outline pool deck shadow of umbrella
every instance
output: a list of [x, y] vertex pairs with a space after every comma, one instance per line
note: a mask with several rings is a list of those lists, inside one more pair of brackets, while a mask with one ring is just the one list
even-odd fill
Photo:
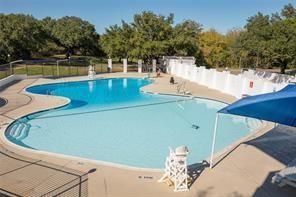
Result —
[[245, 142], [245, 144], [251, 145], [257, 148], [278, 161], [286, 165], [294, 159], [296, 158], [296, 128], [283, 125], [279, 125], [272, 129], [268, 132], [254, 139]]
[[209, 163], [207, 161], [203, 160], [201, 163], [197, 163], [189, 165], [188, 168], [188, 176], [189, 176], [191, 180], [188, 184], [189, 189], [190, 188], [201, 174], [205, 168], [209, 167]]
[[252, 195], [254, 197], [259, 197], [269, 195], [267, 196], [274, 197], [290, 197], [295, 196], [296, 190], [296, 188], [295, 188], [288, 186], [280, 187], [277, 185], [272, 183], [271, 180], [277, 171], [271, 171], [273, 172], [269, 172], [269, 173], [264, 181], [255, 191]]
[[[283, 164], [288, 165], [292, 160], [296, 158], [296, 128], [288, 126], [283, 125], [279, 125], [274, 128], [268, 132], [256, 138], [244, 143], [255, 147], [259, 150]], [[286, 197], [291, 196], [295, 196], [296, 189], [289, 186], [281, 187], [271, 182], [272, 177], [279, 171], [269, 171], [268, 175], [262, 184], [256, 190], [252, 196], [259, 197], [263, 195], [276, 196]]]

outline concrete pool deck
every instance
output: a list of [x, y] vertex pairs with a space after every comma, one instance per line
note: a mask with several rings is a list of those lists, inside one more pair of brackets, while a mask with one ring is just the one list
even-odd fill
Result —
[[[40, 160], [84, 172], [87, 172], [89, 169], [96, 168], [96, 172], [89, 174], [88, 189], [89, 196], [106, 196], [110, 197], [125, 196], [129, 197], [144, 196], [214, 196], [292, 196], [296, 191], [291, 188], [280, 188], [270, 183], [271, 175], [285, 166], [289, 159], [283, 160], [273, 156], [283, 154], [295, 158], [296, 156], [283, 151], [285, 148], [279, 152], [272, 150], [273, 146], [268, 146], [269, 140], [272, 144], [276, 134], [272, 135], [267, 135], [273, 132], [278, 134], [277, 130], [286, 131], [285, 135], [289, 132], [289, 139], [293, 140], [287, 149], [291, 147], [296, 141], [296, 134], [292, 128], [284, 127], [278, 127], [269, 132], [265, 132], [272, 127], [265, 128], [261, 133], [261, 137], [249, 139], [247, 142], [239, 145], [212, 169], [200, 167], [193, 172], [197, 178], [188, 192], [174, 193], [173, 189], [164, 184], [156, 182], [163, 173], [149, 170], [127, 169], [93, 162], [83, 159], [60, 156], [53, 154], [48, 154], [41, 151], [34, 151], [17, 146], [10, 143], [5, 139], [3, 133], [8, 124], [18, 118], [30, 113], [36, 112], [42, 110], [65, 105], [68, 101], [62, 98], [42, 95], [36, 95], [25, 93], [24, 88], [33, 85], [71, 81], [83, 80], [87, 80], [87, 77], [70, 77], [72, 78], [50, 79], [45, 78], [33, 79], [27, 79], [19, 82], [0, 90], [0, 97], [7, 99], [8, 103], [4, 106], [0, 108], [0, 133], [0, 143], [4, 148], [17, 154], [26, 157]], [[230, 103], [237, 100], [233, 97], [219, 92], [187, 81], [186, 84], [186, 90], [190, 91], [194, 96], [219, 100], [225, 102]], [[168, 74], [155, 79], [154, 83], [143, 88], [142, 91], [177, 94], [177, 85], [184, 80], [175, 77], [177, 84], [170, 86]], [[97, 78], [128, 77], [146, 77], [148, 74], [127, 73], [129, 74], [118, 73], [97, 75]], [[15, 188], [20, 180], [14, 177], [8, 177], [5, 179], [11, 179], [10, 184], [15, 184]], [[0, 166], [4, 163], [5, 157], [1, 157]], [[31, 169], [31, 173], [38, 173]]]

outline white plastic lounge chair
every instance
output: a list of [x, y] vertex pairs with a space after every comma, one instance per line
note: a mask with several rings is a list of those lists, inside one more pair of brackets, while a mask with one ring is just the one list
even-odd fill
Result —
[[293, 161], [289, 163], [287, 167], [283, 169], [272, 177], [272, 183], [276, 183], [281, 187], [286, 186], [284, 185], [289, 185], [295, 187], [296, 187], [296, 159], [293, 160]]

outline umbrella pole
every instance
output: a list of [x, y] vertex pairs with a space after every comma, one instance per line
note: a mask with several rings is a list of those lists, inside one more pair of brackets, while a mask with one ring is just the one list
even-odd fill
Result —
[[215, 148], [216, 136], [218, 126], [219, 114], [218, 112], [216, 115], [215, 123], [214, 132], [212, 146], [211, 156], [210, 163], [210, 169], [214, 168], [213, 167], [213, 157]]

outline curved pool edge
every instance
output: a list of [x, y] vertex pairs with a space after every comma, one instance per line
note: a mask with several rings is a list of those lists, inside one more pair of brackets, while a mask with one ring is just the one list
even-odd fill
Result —
[[[262, 125], [259, 128], [252, 130], [245, 136], [232, 143], [220, 150], [215, 153], [214, 152], [213, 158], [214, 164], [216, 160], [222, 157], [226, 155], [233, 150], [239, 145], [249, 140], [259, 136], [264, 133], [270, 130], [274, 127], [274, 126], [275, 125], [270, 122], [262, 120], [260, 120]], [[190, 98], [204, 99], [222, 103], [229, 105], [231, 103], [224, 101], [223, 101], [216, 99], [199, 96], [188, 95], [180, 94], [175, 94], [156, 92], [152, 92], [144, 90], [143, 91], [141, 87], [141, 91], [145, 93], [152, 94], [160, 95], [179, 96], [183, 97]], [[210, 156], [205, 159], [203, 159], [209, 163], [210, 163]]]
[[[20, 146], [10, 141], [6, 136], [6, 131], [14, 122], [19, 120], [19, 119], [32, 114], [39, 113], [44, 111], [56, 109], [68, 105], [71, 101], [69, 98], [60, 96], [50, 95], [44, 95], [32, 93], [26, 91], [27, 88], [40, 85], [53, 84], [58, 84], [56, 83], [45, 83], [43, 84], [31, 85], [27, 87], [23, 90], [25, 94], [28, 94], [36, 99], [35, 97], [46, 96], [53, 98], [61, 98], [69, 101], [62, 106], [58, 106], [46, 109], [40, 109], [39, 111], [25, 114], [1, 128], [1, 132], [3, 130], [0, 135], [0, 139], [6, 146], [4, 147], [11, 151], [30, 158], [38, 159], [42, 158], [46, 161], [53, 163], [59, 163], [57, 162], [52, 162], [52, 160], [59, 159], [76, 162], [77, 163], [87, 163], [102, 166], [114, 167], [128, 170], [139, 171], [159, 172], [163, 172], [163, 169], [159, 169], [138, 167], [98, 160], [83, 158], [84, 157], [73, 156], [40, 150], [32, 149]], [[172, 94], [157, 92], [142, 90], [145, 86], [146, 88], [154, 84], [155, 80], [151, 80], [151, 83], [147, 85], [140, 88], [140, 92], [151, 94], [159, 94], [177, 96], [191, 97], [211, 100], [227, 104], [229, 103], [217, 99], [199, 96], [188, 95], [176, 94]], [[243, 139], [248, 139], [249, 137], [262, 132], [268, 130], [270, 126], [268, 122], [262, 121], [268, 124], [263, 124], [260, 128], [255, 131], [251, 131], [247, 136], [243, 137]], [[237, 144], [237, 141], [223, 149], [224, 150], [228, 150], [233, 148], [234, 144]], [[124, 76], [120, 77], [116, 77], [117, 78], [144, 78], [142, 77], [133, 77]], [[222, 150], [219, 151], [214, 154], [214, 159], [221, 155], [219, 154]], [[94, 81], [92, 80], [80, 80], [76, 81], [72, 81], [70, 82], [90, 81]], [[109, 78], [104, 78], [96, 79], [94, 80], [111, 79], [115, 77], [111, 77]], [[60, 83], [69, 83], [67, 82], [57, 82]], [[243, 141], [241, 138], [239, 141]]]
[[[110, 162], [99, 160], [90, 159], [81, 157], [68, 155], [46, 151], [34, 149], [29, 148], [18, 145], [7, 139], [6, 134], [7, 131], [12, 124], [27, 116], [32, 115], [37, 113], [41, 113], [46, 111], [58, 109], [67, 106], [71, 101], [71, 99], [62, 96], [50, 95], [40, 94], [34, 93], [27, 91], [28, 88], [33, 87], [50, 84], [72, 83], [99, 80], [104, 80], [120, 78], [143, 79], [143, 77], [133, 77], [124, 76], [120, 77], [115, 77], [101, 78], [89, 80], [82, 80], [62, 82], [45, 83], [39, 84], [35, 84], [37, 85], [32, 84], [24, 88], [22, 91], [25, 94], [36, 99], [36, 97], [49, 97], [55, 99], [61, 99], [66, 100], [64, 104], [44, 109], [41, 109], [37, 111], [22, 114], [22, 116], [18, 117], [0, 129], [1, 132], [0, 137], [0, 141], [7, 146], [4, 147], [12, 152], [17, 153], [23, 156], [25, 155], [30, 158], [39, 159], [43, 157], [47, 157], [47, 156], [60, 159], [70, 160], [76, 162], [85, 162], [93, 164], [119, 168], [128, 170], [145, 171], [157, 172], [161, 172], [164, 170], [160, 169], [148, 168], [138, 167], [121, 164]], [[155, 81], [151, 80], [152, 82], [144, 86], [150, 85]], [[51, 160], [51, 158], [45, 159], [46, 161]]]
[[[52, 157], [55, 159], [61, 159], [78, 163], [87, 163], [97, 165], [113, 167], [129, 170], [144, 171], [158, 172], [162, 172], [163, 170], [162, 169], [146, 168], [137, 167], [121, 164], [110, 162], [103, 161], [99, 160], [89, 159], [81, 157], [62, 154], [56, 153], [40, 150], [23, 147], [14, 143], [7, 139], [5, 135], [1, 134], [0, 139], [4, 144], [9, 146], [9, 148], [8, 149], [6, 145], [5, 148], [12, 152], [35, 159], [43, 159], [47, 161], [52, 163], [51, 158], [46, 159], [46, 157]], [[23, 153], [28, 154], [28, 156], [23, 154]]]

